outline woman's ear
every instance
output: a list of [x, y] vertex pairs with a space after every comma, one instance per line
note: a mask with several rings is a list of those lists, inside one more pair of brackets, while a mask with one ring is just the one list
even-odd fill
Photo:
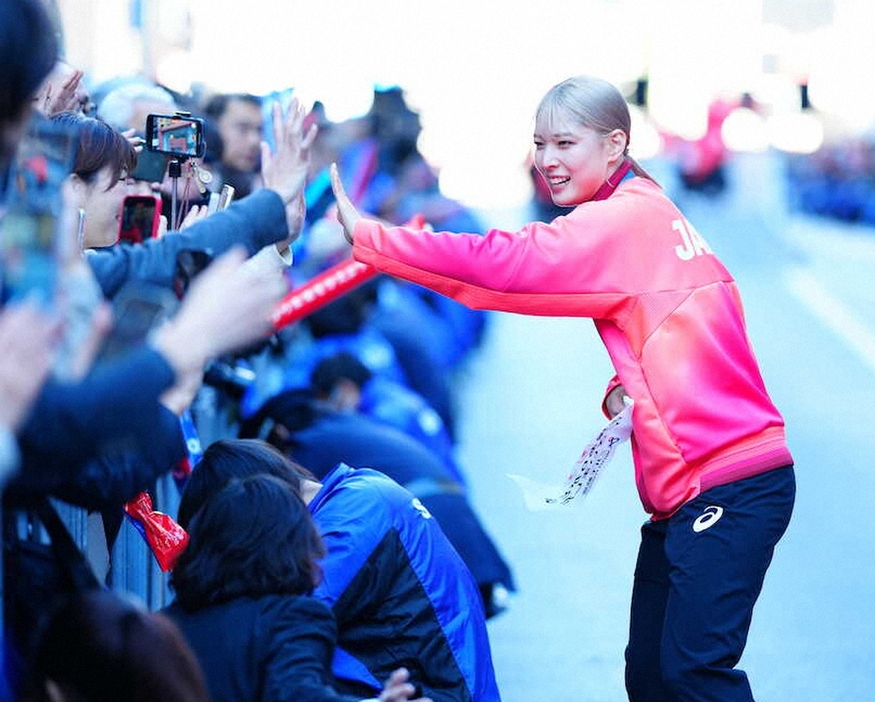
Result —
[[74, 173], [69, 176], [68, 180], [69, 186], [68, 191], [72, 197], [74, 206], [79, 207], [83, 207], [88, 186], [86, 182], [80, 178], [77, 174]]
[[622, 129], [615, 129], [607, 134], [607, 139], [609, 147], [609, 161], [619, 161], [625, 155], [628, 143], [628, 137]]

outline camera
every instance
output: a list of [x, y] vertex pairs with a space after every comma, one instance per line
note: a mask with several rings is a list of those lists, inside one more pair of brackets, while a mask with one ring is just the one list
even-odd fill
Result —
[[136, 168], [129, 174], [133, 179], [143, 181], [150, 183], [161, 183], [164, 179], [170, 157], [166, 154], [161, 153], [148, 150], [143, 150], [138, 155]]
[[191, 117], [189, 113], [180, 112], [173, 115], [150, 114], [147, 116], [145, 137], [147, 150], [168, 155], [178, 159], [197, 157], [203, 157], [205, 149], [203, 119]]

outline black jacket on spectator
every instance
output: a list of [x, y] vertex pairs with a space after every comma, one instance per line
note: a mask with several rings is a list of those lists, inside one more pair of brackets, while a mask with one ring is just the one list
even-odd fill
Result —
[[313, 597], [271, 595], [255, 599], [239, 598], [190, 613], [176, 603], [161, 611], [178, 625], [201, 665], [213, 702], [277, 702], [281, 700], [316, 702], [357, 702], [360, 698], [343, 695], [333, 690], [330, 670], [337, 637], [336, 623], [329, 607]]
[[160, 395], [174, 384], [174, 371], [157, 351], [147, 347], [101, 365], [84, 380], [74, 383], [49, 382], [42, 389], [28, 420], [18, 435], [22, 459], [22, 470], [9, 488], [13, 490], [51, 492], [74, 479], [84, 464], [107, 451], [115, 453], [129, 450], [155, 456], [169, 469], [186, 454], [178, 423], [172, 428], [165, 408], [159, 402]]
[[137, 451], [109, 451], [88, 462], [68, 481], [59, 485], [51, 491], [53, 495], [68, 503], [92, 511], [117, 509], [142, 491], [153, 488], [156, 480], [178, 464], [187, 455], [178, 417], [169, 410], [160, 407], [154, 428], [153, 439], [145, 449]]

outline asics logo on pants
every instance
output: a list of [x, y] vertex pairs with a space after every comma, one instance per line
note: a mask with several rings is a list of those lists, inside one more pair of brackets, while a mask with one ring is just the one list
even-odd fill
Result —
[[692, 527], [694, 532], [699, 533], [713, 526], [723, 516], [724, 510], [721, 506], [712, 505], [705, 508], [702, 514], [694, 520]]

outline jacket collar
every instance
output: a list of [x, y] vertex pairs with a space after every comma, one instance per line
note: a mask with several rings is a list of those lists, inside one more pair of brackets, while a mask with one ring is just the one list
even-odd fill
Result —
[[589, 201], [597, 201], [606, 199], [611, 196], [622, 181], [629, 177], [634, 177], [634, 173], [632, 170], [632, 162], [626, 157], [623, 162], [617, 169], [600, 187]]

